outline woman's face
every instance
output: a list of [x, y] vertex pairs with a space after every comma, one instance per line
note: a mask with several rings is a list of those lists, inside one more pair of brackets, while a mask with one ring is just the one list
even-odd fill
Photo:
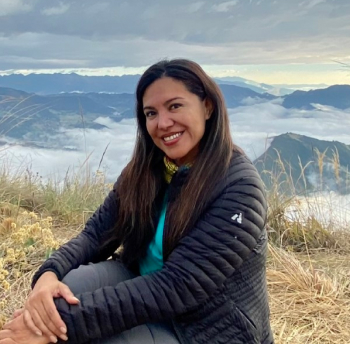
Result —
[[211, 108], [207, 102], [202, 100], [196, 95], [188, 91], [185, 85], [181, 82], [169, 77], [165, 77], [155, 81], [146, 90], [143, 97], [143, 107], [146, 118], [146, 126], [148, 132], [156, 146], [160, 148], [169, 158], [175, 161], [178, 166], [193, 162], [198, 152], [199, 143], [204, 134], [206, 120], [210, 118], [211, 112]]

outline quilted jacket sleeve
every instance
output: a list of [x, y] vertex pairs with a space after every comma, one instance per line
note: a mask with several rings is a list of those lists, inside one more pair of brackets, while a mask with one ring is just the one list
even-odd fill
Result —
[[266, 203], [261, 181], [254, 167], [246, 160], [241, 160], [230, 173], [227, 184], [213, 201], [204, 215], [186, 237], [182, 238], [165, 263], [163, 269], [150, 275], [142, 276], [121, 283], [114, 287], [107, 287], [99, 289], [92, 293], [84, 293], [77, 296], [81, 301], [79, 305], [69, 305], [62, 299], [56, 299], [56, 305], [59, 312], [68, 329], [69, 343], [83, 343], [89, 340], [109, 336], [144, 323], [160, 321], [173, 318], [194, 309], [207, 300], [243, 262], [249, 255], [256, 245], [265, 224], [266, 212]]
[[82, 232], [75, 238], [71, 240], [66, 244], [62, 246], [46, 260], [33, 277], [32, 286], [33, 287], [42, 274], [48, 271], [54, 272], [61, 281], [68, 272], [82, 264], [86, 264], [90, 262], [97, 262], [108, 258], [115, 250], [118, 246], [118, 243], [112, 242], [104, 251], [99, 250], [107, 232], [112, 229], [116, 222], [117, 212], [117, 200], [115, 188], [113, 189], [106, 198], [104, 202], [87, 222]]

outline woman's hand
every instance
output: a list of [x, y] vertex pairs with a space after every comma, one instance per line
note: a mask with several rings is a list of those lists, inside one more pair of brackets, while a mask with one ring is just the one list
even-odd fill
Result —
[[18, 316], [14, 319], [6, 324], [0, 332], [0, 344], [46, 344], [50, 343], [50, 339], [44, 336], [39, 336], [33, 333], [27, 327], [24, 322], [23, 314]]
[[[67, 330], [65, 324], [62, 320], [57, 310], [53, 298], [63, 297], [69, 304], [76, 304], [80, 302], [73, 294], [67, 286], [58, 280], [56, 275], [52, 272], [46, 272], [38, 280], [33, 290], [30, 294], [25, 304], [23, 315], [19, 315], [19, 317], [23, 316], [23, 320], [28, 329], [38, 336], [42, 336], [43, 335], [49, 338], [51, 342], [56, 343], [59, 336], [63, 341], [68, 339], [66, 335]], [[18, 310], [14, 317], [19, 314], [22, 310]]]
[[22, 309], [18, 309], [14, 311], [12, 319], [14, 319], [23, 314], [24, 310], [24, 308], [20, 308]]

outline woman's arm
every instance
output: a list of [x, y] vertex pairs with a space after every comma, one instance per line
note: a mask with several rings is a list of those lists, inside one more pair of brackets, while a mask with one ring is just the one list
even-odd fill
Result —
[[35, 274], [32, 283], [32, 289], [43, 273], [50, 271], [54, 272], [61, 281], [68, 272], [73, 269], [79, 267], [79, 265], [86, 264], [90, 262], [97, 262], [108, 258], [116, 249], [121, 243], [113, 242], [103, 250], [100, 249], [103, 243], [106, 238], [106, 234], [112, 229], [116, 222], [118, 209], [115, 186], [106, 198], [104, 202], [87, 222], [83, 230], [78, 236], [62, 246], [55, 252], [43, 264]]
[[55, 299], [57, 308], [68, 329], [69, 343], [83, 343], [91, 339], [106, 337], [147, 322], [156, 322], [170, 319], [196, 308], [211, 296], [235, 271], [250, 254], [255, 247], [265, 225], [266, 215], [266, 201], [264, 195], [262, 183], [254, 167], [246, 161], [242, 161], [238, 168], [229, 173], [227, 185], [187, 236], [182, 239], [166, 261], [162, 270], [146, 276], [141, 276], [121, 283], [114, 287], [104, 287], [92, 293], [79, 294], [80, 305], [69, 305], [62, 299]]
[[58, 249], [39, 269], [34, 276], [32, 283], [32, 290], [25, 304], [23, 311], [23, 316], [27, 327], [34, 333], [43, 334], [50, 338], [52, 342], [56, 341], [56, 337], [66, 338], [66, 326], [56, 309], [53, 299], [61, 297], [67, 302], [71, 304], [77, 304], [79, 301], [74, 296], [67, 286], [60, 282], [68, 272], [82, 264], [86, 264], [89, 262], [96, 262], [108, 258], [115, 250], [119, 246], [117, 242], [112, 242], [101, 250], [102, 244], [106, 238], [106, 234], [112, 229], [116, 222], [118, 207], [115, 186], [107, 197], [104, 202], [88, 221], [83, 231], [76, 237]]

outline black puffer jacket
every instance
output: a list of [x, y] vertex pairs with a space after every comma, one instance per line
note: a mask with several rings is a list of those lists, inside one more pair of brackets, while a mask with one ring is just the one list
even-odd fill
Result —
[[[114, 287], [105, 287], [94, 292], [78, 295], [81, 304], [71, 306], [62, 299], [56, 299], [56, 306], [68, 329], [69, 343], [82, 343], [98, 338], [110, 336], [144, 323], [171, 320], [182, 344], [226, 343], [236, 344], [268, 344], [273, 343], [269, 320], [269, 312], [265, 270], [267, 239], [265, 230], [266, 212], [267, 207], [261, 180], [255, 168], [246, 157], [236, 154], [232, 159], [228, 172], [212, 196], [208, 207], [189, 234], [182, 238], [164, 263], [163, 269], [150, 275], [142, 276], [121, 283]], [[33, 286], [42, 273], [49, 271], [55, 272], [60, 280], [72, 269], [80, 265], [107, 259], [119, 244], [113, 243], [110, 248], [101, 253], [99, 248], [105, 234], [115, 223], [118, 201], [113, 190], [103, 204], [90, 219], [80, 235], [63, 246], [48, 259], [34, 276]]]

